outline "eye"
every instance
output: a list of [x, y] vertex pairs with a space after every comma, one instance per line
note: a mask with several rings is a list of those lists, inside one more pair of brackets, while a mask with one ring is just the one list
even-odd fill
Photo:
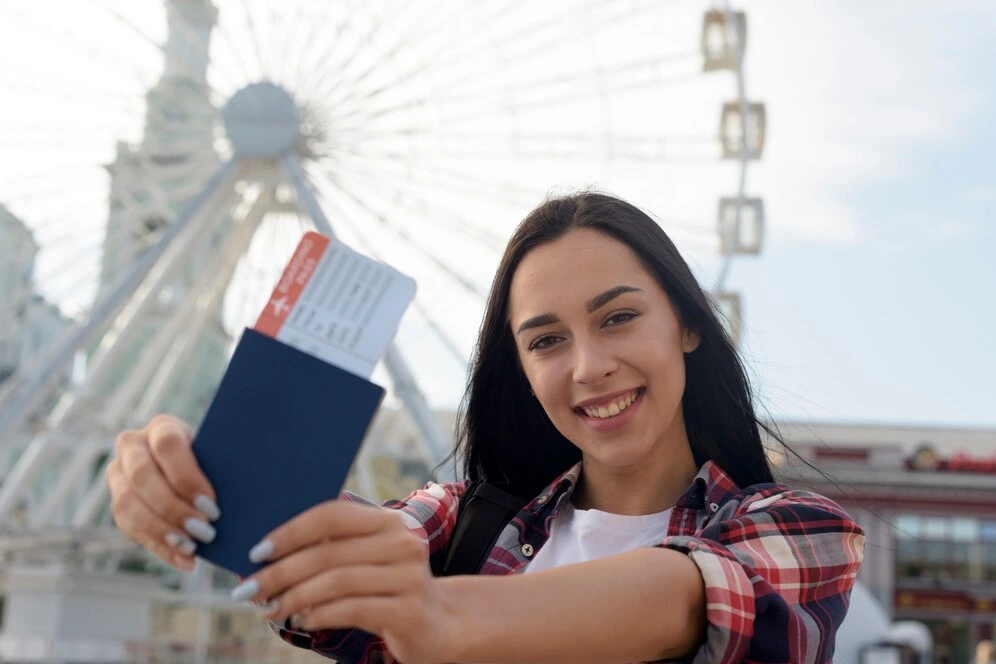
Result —
[[549, 348], [559, 340], [559, 337], [552, 335], [544, 335], [534, 340], [528, 345], [527, 350], [531, 351]]
[[638, 316], [639, 314], [633, 311], [622, 311], [620, 312], [616, 312], [607, 317], [604, 323], [605, 326], [618, 326]]

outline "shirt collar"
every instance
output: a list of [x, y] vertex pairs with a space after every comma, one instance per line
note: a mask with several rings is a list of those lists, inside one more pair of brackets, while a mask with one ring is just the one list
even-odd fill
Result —
[[[700, 468], [691, 484], [676, 503], [676, 507], [691, 509], [703, 509], [708, 505], [722, 505], [741, 490], [715, 462], [707, 461]], [[581, 475], [582, 463], [578, 462], [546, 487], [538, 497], [534, 500], [534, 504], [542, 505], [557, 502], [558, 494], [571, 495]]]

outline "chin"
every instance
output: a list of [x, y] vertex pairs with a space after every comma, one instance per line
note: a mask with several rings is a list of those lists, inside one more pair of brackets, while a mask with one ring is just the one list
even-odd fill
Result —
[[649, 447], [642, 445], [601, 445], [594, 448], [590, 446], [583, 453], [588, 463], [595, 463], [609, 469], [622, 470], [646, 463], [651, 451]]

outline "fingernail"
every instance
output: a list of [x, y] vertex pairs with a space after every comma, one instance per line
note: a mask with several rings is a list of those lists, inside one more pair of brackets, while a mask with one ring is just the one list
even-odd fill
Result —
[[192, 555], [196, 549], [196, 544], [190, 539], [175, 532], [170, 532], [165, 536], [165, 540], [168, 545], [187, 555]]
[[238, 601], [245, 601], [250, 599], [259, 593], [259, 584], [257, 580], [253, 579], [244, 582], [231, 591], [231, 599]]
[[184, 522], [184, 528], [192, 537], [205, 543], [211, 543], [216, 537], [216, 531], [210, 524], [205, 521], [191, 517]]
[[214, 521], [220, 517], [220, 509], [214, 501], [204, 494], [199, 494], [194, 501], [194, 507], [206, 516], [209, 520]]
[[275, 611], [279, 608], [280, 604], [277, 600], [270, 600], [270, 601], [262, 603], [256, 605], [256, 610], [258, 614], [262, 616], [267, 615]]
[[249, 553], [249, 558], [252, 563], [259, 563], [268, 560], [274, 553], [275, 546], [272, 540], [264, 539], [254, 546]]
[[293, 614], [289, 619], [289, 623], [292, 628], [299, 629], [303, 628], [306, 618], [305, 614]]

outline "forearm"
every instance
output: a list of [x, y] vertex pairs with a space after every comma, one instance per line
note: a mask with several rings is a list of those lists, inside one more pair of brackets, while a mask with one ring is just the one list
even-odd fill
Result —
[[692, 653], [705, 631], [705, 589], [697, 567], [682, 553], [663, 549], [643, 548], [601, 560], [531, 574], [507, 577], [459, 576], [440, 580], [447, 604], [446, 614], [454, 624], [452, 661], [492, 663], [512, 662], [537, 664], [570, 662], [600, 664], [654, 660]]

